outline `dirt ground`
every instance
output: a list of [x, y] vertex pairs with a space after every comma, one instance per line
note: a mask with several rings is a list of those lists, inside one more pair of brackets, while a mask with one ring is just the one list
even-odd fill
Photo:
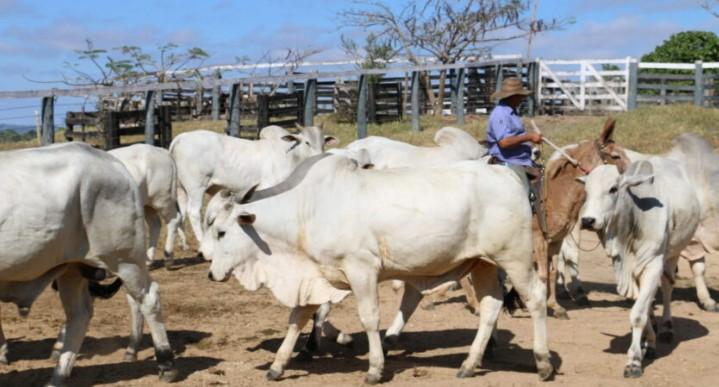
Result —
[[[292, 361], [280, 382], [267, 382], [264, 376], [285, 333], [289, 310], [277, 303], [268, 291], [247, 292], [234, 279], [226, 283], [212, 283], [207, 280], [208, 263], [197, 260], [191, 252], [177, 252], [183, 267], [177, 271], [155, 270], [152, 274], [160, 284], [166, 322], [181, 378], [177, 386], [326, 386], [361, 385], [367, 368], [367, 342], [358, 320], [354, 301], [351, 296], [342, 304], [334, 307], [329, 319], [340, 329], [352, 333], [355, 343], [351, 349], [332, 343], [326, 344], [327, 355], [310, 362]], [[503, 313], [498, 324], [499, 343], [492, 357], [486, 360], [473, 379], [457, 379], [455, 375], [475, 335], [478, 319], [464, 307], [464, 297], [459, 290], [432, 310], [420, 308], [409, 323], [397, 349], [389, 350], [385, 371], [388, 385], [411, 386], [528, 385], [539, 384], [531, 350], [532, 336], [531, 321], [525, 312], [513, 317]], [[567, 299], [562, 303], [569, 308], [570, 320], [548, 319], [549, 348], [558, 374], [546, 385], [625, 385], [628, 381], [622, 377], [630, 336], [628, 317], [630, 304], [615, 294], [609, 262], [599, 250], [582, 255], [581, 274], [590, 295], [591, 308], [577, 308]], [[682, 262], [672, 304], [675, 330], [675, 342], [657, 344], [657, 360], [645, 363], [645, 376], [629, 384], [654, 386], [685, 385], [715, 385], [719, 372], [719, 315], [699, 310], [687, 264]], [[110, 301], [95, 301], [95, 313], [69, 386], [105, 385], [120, 386], [164, 386], [158, 381], [150, 338], [146, 333], [139, 362], [123, 363], [122, 359], [129, 329], [129, 313], [125, 298], [120, 294]], [[65, 318], [57, 295], [49, 288], [36, 303], [27, 319], [20, 318], [12, 305], [3, 304], [3, 325], [10, 342], [10, 365], [0, 367], [0, 386], [39, 386], [48, 381], [55, 363], [48, 359], [54, 339]], [[400, 296], [384, 283], [381, 289], [382, 328], [387, 327], [399, 303]], [[708, 281], [709, 286], [719, 290], [719, 257], [709, 257]], [[594, 243], [588, 240], [582, 244], [590, 248]], [[713, 291], [712, 296], [719, 300], [719, 292]]]

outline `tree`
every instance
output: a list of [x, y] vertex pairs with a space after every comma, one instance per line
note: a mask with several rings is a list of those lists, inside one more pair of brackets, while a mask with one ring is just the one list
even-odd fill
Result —
[[715, 17], [719, 18], [719, 11], [715, 10], [715, 7], [719, 6], [719, 0], [703, 0], [699, 1], [700, 6]]
[[[525, 0], [410, 0], [398, 10], [379, 0], [357, 1], [359, 8], [350, 9], [340, 13], [340, 19], [343, 26], [357, 28], [374, 32], [377, 37], [384, 39], [415, 64], [422, 64], [421, 56], [428, 55], [445, 64], [454, 63], [472, 56], [479, 56], [487, 53], [490, 49], [489, 44], [496, 44], [524, 37], [530, 32], [534, 33], [559, 28], [563, 23], [554, 19], [550, 21], [527, 20], [524, 16], [529, 6], [529, 2]], [[441, 114], [446, 78], [446, 70], [441, 70], [440, 75], [438, 96], [434, 96], [429, 80], [425, 75], [424, 86], [436, 116]]]
[[647, 62], [671, 62], [688, 63], [700, 60], [711, 62], [719, 61], [719, 38], [715, 33], [706, 31], [686, 31], [672, 35], [660, 45], [655, 48], [652, 52], [644, 55], [641, 60]]

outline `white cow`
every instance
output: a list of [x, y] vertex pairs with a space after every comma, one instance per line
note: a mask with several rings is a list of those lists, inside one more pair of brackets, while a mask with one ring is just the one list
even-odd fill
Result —
[[[719, 311], [719, 305], [711, 296], [707, 287], [705, 277], [706, 264], [705, 259], [706, 255], [719, 251], [719, 156], [709, 143], [697, 135], [687, 133], [677, 136], [673, 141], [674, 147], [667, 153], [662, 156], [679, 162], [687, 174], [690, 182], [690, 187], [694, 189], [701, 207], [700, 223], [692, 241], [680, 256], [689, 262], [694, 278], [696, 291], [700, 306], [705, 310], [715, 312]], [[576, 299], [580, 300], [583, 293], [581, 283], [578, 276], [579, 250], [577, 244], [579, 237], [579, 221], [577, 227], [563, 243], [559, 260], [565, 270], [559, 270], [563, 276], [564, 282]], [[624, 149], [626, 156], [633, 162], [648, 159], [655, 156]]]
[[434, 142], [438, 145], [434, 147], [421, 147], [383, 137], [372, 136], [352, 142], [346, 148], [351, 150], [358, 149], [365, 149], [369, 152], [369, 156], [376, 169], [407, 167], [444, 165], [458, 161], [479, 159], [487, 153], [487, 149], [468, 133], [460, 129], [452, 127], [444, 127], [435, 133]]
[[184, 233], [181, 228], [182, 216], [177, 205], [177, 174], [175, 164], [169, 152], [162, 148], [144, 144], [136, 144], [131, 146], [115, 149], [108, 152], [123, 163], [137, 183], [139, 188], [141, 199], [144, 204], [145, 219], [149, 230], [149, 246], [147, 251], [148, 265], [151, 265], [155, 257], [155, 252], [161, 228], [161, 219], [167, 226], [167, 235], [164, 247], [165, 264], [171, 264], [176, 233], [179, 233], [183, 248], [187, 249]]
[[108, 154], [84, 144], [73, 143], [0, 153], [0, 173], [3, 183], [0, 187], [0, 264], [0, 288], [11, 293], [0, 295], [1, 299], [12, 298], [13, 286], [19, 282], [48, 281], [57, 278], [60, 295], [67, 317], [66, 328], [59, 339], [63, 344], [50, 384], [54, 386], [62, 385], [69, 376], [92, 315], [92, 300], [88, 291], [88, 283], [79, 270], [78, 263], [100, 268], [116, 275], [124, 282], [132, 312], [142, 313], [150, 326], [162, 380], [172, 381], [176, 376], [173, 356], [162, 319], [158, 286], [150, 277], [145, 262], [145, 236], [142, 204], [136, 183], [121, 162]]
[[624, 373], [624, 377], [640, 377], [642, 373], [642, 360], [644, 356], [641, 344], [643, 334], [646, 333], [647, 353], [651, 356], [655, 352], [656, 336], [651, 324], [647, 324], [648, 319], [653, 318], [652, 302], [661, 282], [663, 305], [663, 322], [659, 327], [660, 337], [672, 338], [670, 304], [675, 269], [681, 252], [689, 243], [699, 224], [700, 206], [686, 174], [679, 163], [663, 158], [655, 157], [631, 164], [624, 176], [620, 175], [615, 166], [602, 165], [596, 168], [587, 176], [581, 178], [586, 184], [587, 199], [581, 215], [582, 227], [598, 231], [606, 250], [613, 262], [618, 294], [636, 300], [630, 312], [630, 322], [632, 329], [632, 340]]
[[298, 134], [291, 134], [282, 128], [273, 125], [262, 130], [259, 140], [255, 141], [236, 138], [204, 130], [199, 130], [181, 134], [172, 141], [170, 151], [178, 169], [178, 198], [181, 211], [189, 216], [197, 241], [202, 241], [201, 209], [205, 192], [213, 194], [223, 187], [242, 194], [254, 186], [267, 187], [277, 184], [286, 178], [298, 164], [308, 157], [322, 153], [326, 145], [338, 142], [335, 137], [322, 135], [321, 128], [311, 127], [303, 128]]
[[230, 202], [212, 221], [203, 239], [202, 252], [211, 261], [210, 280], [225, 281], [233, 274], [250, 291], [266, 285], [281, 303], [292, 308], [289, 330], [268, 373], [270, 379], [280, 378], [300, 331], [320, 304], [341, 301], [351, 289], [357, 300], [360, 319], [368, 335], [370, 366], [366, 382], [375, 383], [381, 379], [384, 359], [379, 332], [378, 282], [389, 279], [402, 279], [418, 289], [426, 290], [471, 273], [481, 306], [480, 325], [469, 355], [458, 372], [459, 377], [471, 376], [479, 363], [502, 306], [502, 293], [497, 278], [497, 267], [503, 268], [528, 306], [534, 321], [534, 351], [540, 378], [547, 379], [552, 373], [546, 341], [546, 291], [532, 263], [531, 212], [524, 187], [516, 174], [507, 168], [468, 161], [445, 167], [361, 170], [354, 161], [337, 155], [324, 157], [311, 168], [300, 182], [287, 182], [285, 189], [269, 195], [257, 192], [262, 199], [245, 203]]

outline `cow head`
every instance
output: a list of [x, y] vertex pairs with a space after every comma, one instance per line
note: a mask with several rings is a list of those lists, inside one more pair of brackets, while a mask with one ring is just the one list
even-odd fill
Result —
[[323, 124], [320, 124], [319, 127], [303, 127], [299, 125], [296, 125], [299, 131], [297, 134], [290, 134], [282, 137], [283, 140], [294, 143], [291, 149], [295, 148], [299, 148], [298, 154], [301, 153], [306, 157], [308, 157], [323, 153], [326, 146], [340, 144], [337, 138], [333, 136], [326, 136], [322, 134]]
[[597, 167], [587, 176], [578, 178], [579, 181], [584, 183], [587, 196], [581, 215], [581, 225], [583, 229], [603, 230], [611, 218], [618, 211], [617, 204], [621, 196], [632, 187], [653, 182], [653, 176], [650, 166], [648, 170], [637, 167], [622, 176], [615, 165], [602, 165]]
[[211, 261], [209, 279], [215, 281], [226, 281], [235, 269], [242, 264], [256, 260], [258, 254], [270, 254], [269, 248], [256, 232], [252, 226], [256, 219], [255, 215], [244, 210], [242, 205], [233, 200], [225, 203], [208, 223], [201, 245], [201, 250], [204, 257]]

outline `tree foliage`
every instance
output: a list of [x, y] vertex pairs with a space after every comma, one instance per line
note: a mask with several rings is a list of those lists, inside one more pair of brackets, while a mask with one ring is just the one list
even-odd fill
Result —
[[692, 63], [697, 60], [702, 60], [706, 62], [715, 62], [719, 61], [719, 38], [715, 33], [706, 31], [686, 31], [672, 35], [660, 45], [655, 48], [652, 52], [643, 56], [641, 60], [647, 62], [663, 62]]

